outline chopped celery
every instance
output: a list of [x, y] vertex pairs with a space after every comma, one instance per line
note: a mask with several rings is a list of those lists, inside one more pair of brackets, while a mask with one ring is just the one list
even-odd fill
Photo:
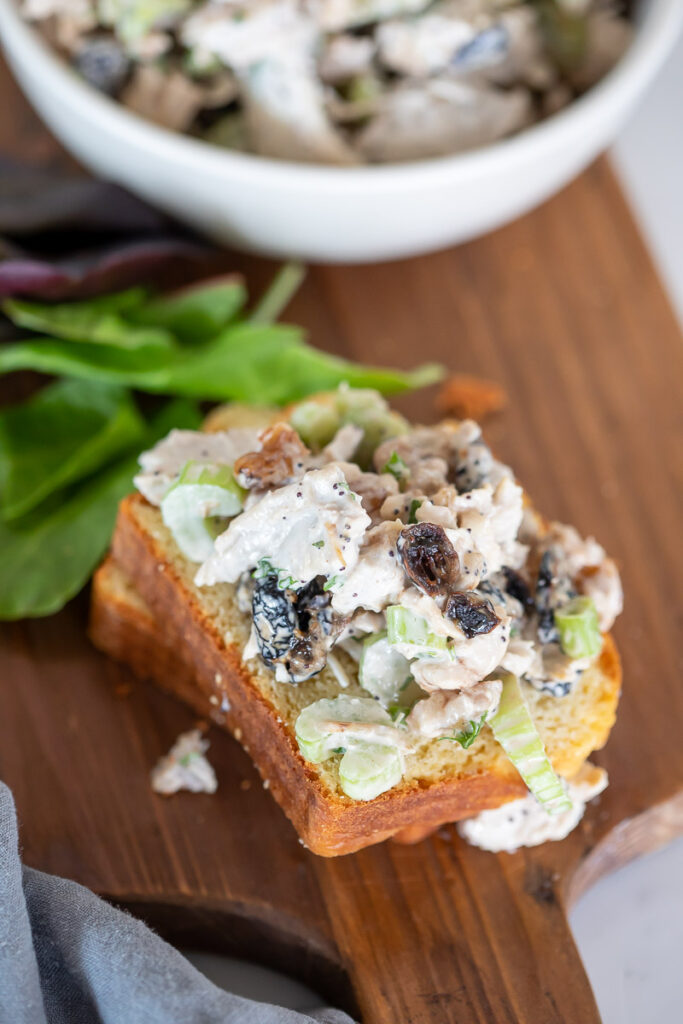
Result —
[[597, 611], [593, 600], [585, 595], [573, 599], [554, 612], [554, 620], [560, 635], [560, 642], [563, 652], [573, 659], [596, 656], [602, 648], [602, 639]]
[[500, 703], [496, 712], [488, 721], [494, 735], [534, 796], [550, 815], [570, 809], [572, 805], [561, 779], [555, 772], [548, 757], [524, 699], [519, 680], [510, 673], [502, 673], [503, 687]]
[[353, 748], [346, 751], [340, 763], [339, 772], [341, 787], [345, 794], [356, 800], [371, 800], [399, 783], [403, 774], [403, 759], [399, 750], [389, 746], [372, 743], [357, 743]]
[[402, 691], [406, 683], [410, 678], [410, 664], [404, 656], [390, 645], [386, 631], [365, 638], [359, 666], [359, 679], [361, 686], [375, 697], [387, 708], [398, 703]]
[[306, 445], [314, 451], [318, 451], [330, 442], [342, 423], [334, 405], [325, 403], [321, 401], [312, 400], [300, 403], [293, 410], [290, 417], [290, 422]]
[[355, 454], [355, 458], [362, 466], [370, 464], [374, 451], [384, 440], [407, 433], [408, 424], [404, 417], [390, 409], [386, 401], [378, 392], [371, 389], [350, 388], [341, 384], [336, 394], [336, 404], [342, 424], [354, 424], [363, 430], [363, 438]]
[[194, 562], [202, 562], [211, 555], [215, 538], [224, 526], [223, 520], [241, 512], [245, 492], [236, 482], [231, 467], [190, 460], [183, 468], [178, 479], [167, 492], [161, 504], [162, 517], [184, 555]]
[[290, 422], [305, 443], [316, 452], [331, 441], [334, 435], [340, 427], [350, 424], [360, 427], [364, 433], [354, 457], [361, 465], [369, 465], [374, 451], [383, 440], [405, 433], [408, 428], [407, 421], [398, 413], [392, 410], [379, 392], [368, 388], [352, 388], [342, 384], [336, 392], [322, 394], [313, 399], [299, 403], [290, 414]]
[[[295, 734], [301, 752], [307, 760], [317, 764], [324, 761], [339, 748], [347, 749], [371, 735], [373, 743], [394, 745], [392, 733], [395, 727], [388, 712], [374, 698], [363, 698], [341, 695], [332, 699], [321, 699], [303, 709], [298, 716], [295, 726]], [[354, 731], [353, 726], [357, 722], [360, 728]]]
[[387, 632], [389, 645], [409, 645], [415, 648], [415, 655], [421, 655], [442, 656], [448, 653], [447, 637], [436, 634], [429, 629], [429, 625], [426, 619], [399, 605], [391, 605], [386, 610]]

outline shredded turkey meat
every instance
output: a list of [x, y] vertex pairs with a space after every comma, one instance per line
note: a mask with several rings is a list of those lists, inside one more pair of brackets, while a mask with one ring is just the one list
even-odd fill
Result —
[[[212, 435], [176, 430], [143, 457], [136, 484], [148, 500], [158, 503], [172, 484], [182, 488], [186, 461], [207, 461], [230, 467], [241, 487], [241, 510], [227, 522], [195, 577], [200, 588], [223, 582], [238, 583], [241, 605], [254, 623], [245, 657], [259, 657], [280, 682], [295, 683], [314, 677], [328, 665], [341, 687], [349, 685], [349, 664], [357, 663], [359, 684], [397, 716], [394, 721], [420, 739], [441, 735], [495, 712], [506, 672], [550, 696], [560, 698], [569, 693], [598, 655], [602, 632], [610, 628], [623, 603], [618, 570], [598, 543], [559, 523], [544, 524], [524, 503], [524, 494], [509, 468], [494, 457], [473, 420], [447, 421], [437, 426], [409, 428], [377, 394], [345, 388], [324, 400], [326, 434], [302, 439], [292, 423], [279, 422], [262, 432], [235, 429]], [[596, 634], [590, 655], [566, 646], [562, 631], [563, 615], [588, 598]]]
[[[18, 0], [24, 18], [35, 24], [88, 84], [152, 121], [219, 146], [257, 153], [269, 158], [343, 166], [423, 159], [472, 150], [513, 134], [565, 107], [611, 70], [628, 46], [633, 32], [622, 0], [303, 0]], [[430, 467], [438, 477], [441, 467], [438, 463], [420, 467], [420, 483], [428, 486]]]
[[442, 735], [467, 723], [480, 720], [484, 714], [492, 715], [498, 707], [502, 690], [502, 683], [498, 680], [490, 680], [479, 683], [471, 689], [462, 692], [436, 691], [427, 698], [416, 703], [407, 718], [408, 728], [421, 737], [428, 739]]

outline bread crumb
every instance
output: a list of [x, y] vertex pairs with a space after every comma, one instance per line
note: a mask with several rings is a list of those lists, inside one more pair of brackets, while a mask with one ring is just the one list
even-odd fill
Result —
[[242, 736], [242, 732], [241, 728], [238, 727], [234, 729], [233, 733], [234, 737], [238, 742], [241, 740]]
[[214, 694], [212, 694], [209, 698], [210, 703], [215, 706], [218, 706], [220, 702], [218, 697]]
[[460, 419], [473, 419], [479, 423], [489, 416], [502, 410], [507, 403], [507, 397], [503, 387], [496, 382], [470, 375], [460, 374], [449, 377], [443, 384], [436, 398], [436, 406], [441, 414], [454, 416]]
[[263, 788], [267, 791], [270, 787], [270, 782], [268, 779], [264, 779], [266, 780], [263, 780]]
[[214, 681], [218, 684], [222, 683], [223, 678], [222, 674], [220, 672], [216, 672], [214, 676]]

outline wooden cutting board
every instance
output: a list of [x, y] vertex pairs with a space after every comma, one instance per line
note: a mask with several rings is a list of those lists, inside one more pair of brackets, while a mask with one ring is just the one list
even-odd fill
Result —
[[[681, 524], [683, 347], [680, 331], [608, 165], [602, 160], [542, 209], [479, 241], [428, 257], [381, 266], [313, 269], [288, 314], [309, 327], [315, 343], [354, 358], [407, 366], [424, 359], [440, 359], [454, 369], [486, 375], [505, 385], [510, 403], [487, 432], [500, 456], [513, 465], [541, 509], [599, 537], [622, 564], [627, 607], [615, 630], [626, 670], [620, 715], [608, 747], [594, 758], [609, 771], [611, 786], [567, 841], [511, 855], [491, 855], [464, 845], [450, 826], [415, 847], [387, 844], [334, 860], [319, 859], [304, 850], [236, 742], [213, 727], [209, 735], [220, 788], [215, 796], [156, 797], [148, 786], [149, 769], [193, 719], [189, 712], [95, 652], [85, 638], [86, 600], [80, 599], [56, 617], [4, 627], [0, 671], [0, 776], [14, 789], [26, 863], [79, 881], [147, 919], [175, 941], [257, 959], [291, 972], [368, 1024], [471, 1024], [475, 1022], [597, 1022], [596, 1005], [567, 924], [568, 906], [601, 875], [683, 831], [683, 764], [680, 612], [683, 605]], [[0, 69], [0, 147], [58, 163], [59, 153]], [[230, 258], [258, 285], [273, 269], [262, 261]], [[402, 403], [407, 413], [434, 419], [431, 394]]]

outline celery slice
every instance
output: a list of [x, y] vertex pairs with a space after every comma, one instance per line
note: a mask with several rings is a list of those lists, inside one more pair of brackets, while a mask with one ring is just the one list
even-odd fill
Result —
[[386, 708], [399, 702], [401, 692], [406, 683], [411, 678], [410, 663], [402, 654], [390, 645], [386, 630], [365, 638], [359, 665], [359, 681], [362, 687], [378, 699]]
[[550, 815], [571, 809], [572, 803], [559, 776], [555, 773], [525, 702], [519, 680], [511, 674], [502, 672], [503, 688], [500, 704], [496, 712], [488, 721], [494, 735], [534, 796]]
[[403, 759], [397, 748], [371, 743], [358, 743], [344, 754], [339, 767], [340, 784], [344, 793], [353, 799], [367, 801], [394, 787], [401, 780], [403, 773]]
[[[381, 745], [392, 745], [392, 731], [396, 728], [388, 712], [374, 699], [341, 695], [332, 699], [323, 698], [306, 707], [300, 712], [295, 725], [295, 734], [301, 752], [305, 758], [313, 763], [321, 763], [340, 749], [346, 750], [367, 738], [367, 726], [373, 727], [372, 741]], [[356, 722], [359, 728], [355, 733], [353, 727]]]
[[245, 491], [235, 482], [232, 467], [190, 460], [183, 468], [178, 479], [167, 492], [161, 504], [162, 518], [184, 555], [194, 562], [202, 562], [212, 554], [215, 537], [225, 526], [224, 520], [241, 512]]
[[442, 655], [448, 652], [447, 637], [438, 635], [430, 630], [427, 620], [415, 614], [410, 610], [399, 605], [391, 605], [386, 610], [387, 632], [389, 645], [410, 645], [416, 648], [415, 655], [431, 654], [435, 656]]
[[563, 652], [573, 659], [595, 656], [601, 651], [602, 643], [598, 614], [593, 599], [584, 595], [573, 599], [562, 607], [555, 610], [554, 619], [560, 635], [560, 642]]
[[331, 441], [341, 424], [341, 419], [334, 404], [313, 400], [300, 403], [294, 407], [290, 416], [290, 423], [307, 446], [314, 451], [318, 451]]

